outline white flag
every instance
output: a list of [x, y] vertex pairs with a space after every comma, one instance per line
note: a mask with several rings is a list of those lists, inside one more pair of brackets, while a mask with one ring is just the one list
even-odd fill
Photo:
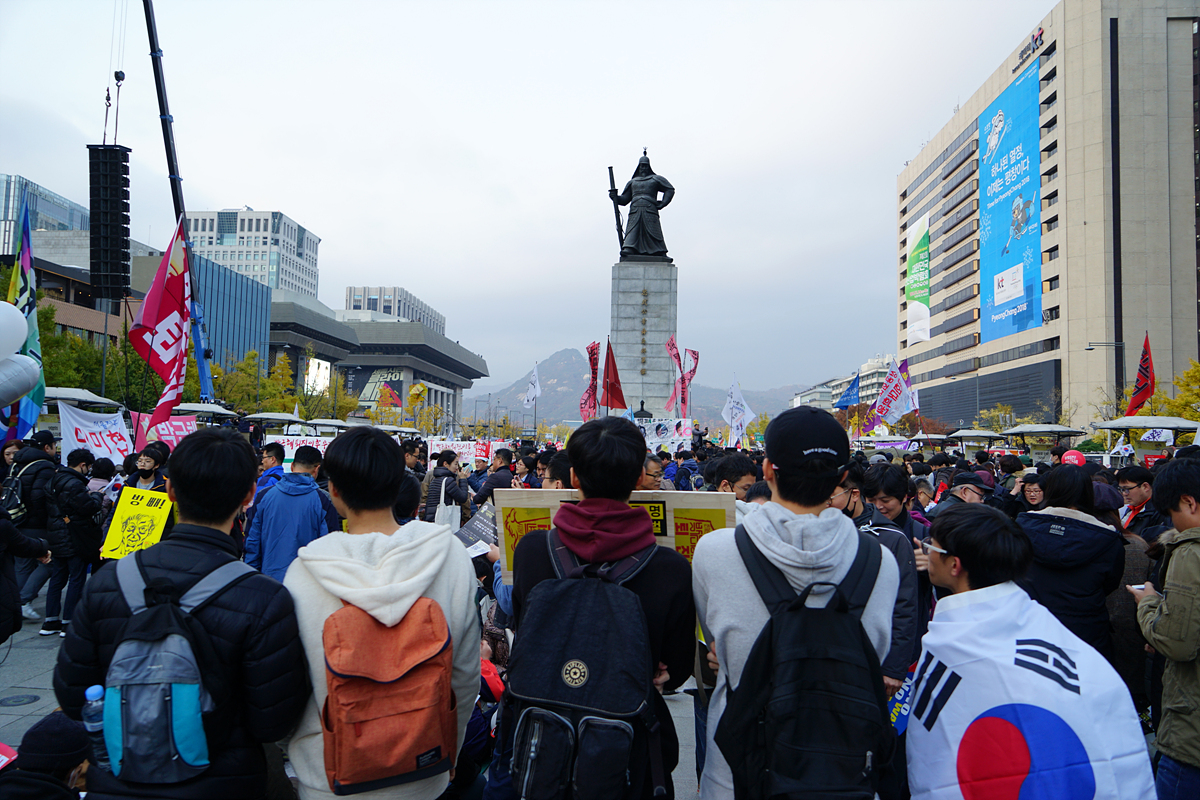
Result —
[[1174, 438], [1174, 432], [1167, 429], [1152, 429], [1147, 431], [1139, 438], [1143, 441], [1159, 443], [1165, 446], [1173, 444]]
[[901, 417], [915, 409], [911, 392], [906, 384], [894, 359], [892, 359], [891, 365], [876, 401], [876, 412], [889, 423], [895, 424]]
[[728, 392], [726, 402], [722, 410], [722, 417], [731, 427], [731, 439], [735, 441], [740, 440], [748, 426], [757, 415], [749, 409], [744, 399], [735, 375]]
[[1138, 716], [1126, 686], [1109, 663], [1012, 582], [950, 596], [939, 601], [925, 637], [913, 684], [912, 703], [907, 729], [907, 754], [911, 793], [913, 800], [955, 800], [989, 797], [1053, 798], [1057, 800], [1155, 800], [1154, 781]]
[[524, 407], [529, 408], [533, 408], [535, 404], [536, 398], [540, 396], [541, 392], [537, 368], [536, 362], [524, 398]]

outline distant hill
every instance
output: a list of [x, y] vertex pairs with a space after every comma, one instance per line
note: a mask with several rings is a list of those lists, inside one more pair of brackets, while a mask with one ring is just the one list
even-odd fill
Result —
[[[563, 349], [538, 364], [539, 381], [543, 392], [537, 403], [537, 419], [551, 424], [579, 418], [579, 401], [585, 389], [589, 376], [587, 360], [577, 349]], [[703, 425], [713, 428], [724, 424], [721, 414], [728, 388], [717, 388], [693, 384], [690, 415]], [[802, 385], [790, 385], [764, 391], [742, 390], [745, 400], [756, 414], [768, 413], [773, 417], [788, 407], [794, 395], [809, 387]], [[491, 403], [494, 408], [506, 408], [510, 419], [515, 422], [528, 414], [527, 423], [532, 424], [532, 409], [524, 409], [523, 398], [532, 374], [531, 370], [506, 388], [491, 393]], [[464, 410], [467, 417], [473, 416], [477, 407], [480, 418], [484, 417], [487, 393], [464, 393]], [[658, 415], [667, 413], [659, 409], [648, 409]]]

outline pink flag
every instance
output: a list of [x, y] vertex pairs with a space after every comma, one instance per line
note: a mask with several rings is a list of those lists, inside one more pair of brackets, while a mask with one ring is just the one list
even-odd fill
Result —
[[154, 427], [169, 419], [171, 411], [180, 401], [185, 376], [188, 347], [191, 295], [190, 276], [185, 245], [184, 221], [181, 216], [174, 235], [129, 332], [129, 339], [134, 349], [164, 381], [166, 385], [150, 420], [149, 427]]
[[669, 338], [665, 345], [666, 349], [674, 362], [680, 374], [675, 381], [669, 398], [664, 409], [673, 413], [677, 398], [682, 392], [682, 380], [683, 368], [678, 347], [673, 333]]
[[590, 380], [580, 400], [580, 416], [585, 423], [598, 415], [597, 396], [599, 349], [599, 342], [592, 342], [586, 349], [590, 366]]
[[690, 385], [696, 373], [698, 366], [698, 351], [687, 349], [686, 354], [692, 358], [692, 365], [686, 374], [683, 375], [680, 380], [681, 386], [681, 411], [684, 418], [688, 418], [688, 412], [690, 401]]

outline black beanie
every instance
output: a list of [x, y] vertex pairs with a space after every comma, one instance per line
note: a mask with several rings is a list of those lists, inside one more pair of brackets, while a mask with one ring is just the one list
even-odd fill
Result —
[[27, 731], [22, 739], [15, 764], [20, 769], [34, 772], [49, 773], [73, 769], [89, 757], [90, 751], [89, 737], [82, 723], [71, 719], [60, 711], [55, 711], [37, 722]]

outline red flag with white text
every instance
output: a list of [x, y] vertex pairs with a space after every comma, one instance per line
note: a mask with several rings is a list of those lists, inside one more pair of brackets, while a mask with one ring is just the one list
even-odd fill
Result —
[[188, 348], [191, 296], [190, 275], [185, 247], [184, 222], [181, 218], [171, 242], [162, 260], [129, 333], [130, 342], [135, 350], [164, 381], [166, 385], [150, 420], [149, 427], [153, 428], [170, 417], [171, 410], [180, 402], [185, 375]]
[[1135, 384], [1125, 416], [1134, 416], [1148, 402], [1155, 392], [1156, 384], [1150, 344], [1147, 332], [1142, 353], [1140, 359]]

